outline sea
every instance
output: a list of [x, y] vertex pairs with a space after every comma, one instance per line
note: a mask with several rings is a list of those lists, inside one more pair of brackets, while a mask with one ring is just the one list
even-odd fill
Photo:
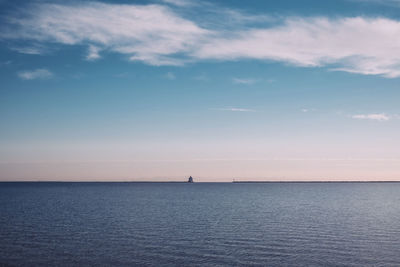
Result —
[[400, 266], [400, 183], [192, 183], [122, 183], [4, 182], [0, 185], [0, 266]]

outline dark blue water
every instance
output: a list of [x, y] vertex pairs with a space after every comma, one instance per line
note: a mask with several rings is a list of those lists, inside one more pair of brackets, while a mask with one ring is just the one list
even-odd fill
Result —
[[77, 265], [158, 266], [162, 265], [211, 266], [265, 265], [272, 266], [400, 266], [400, 183], [320, 183], [210, 184], [160, 183], [0, 183], [0, 265]]

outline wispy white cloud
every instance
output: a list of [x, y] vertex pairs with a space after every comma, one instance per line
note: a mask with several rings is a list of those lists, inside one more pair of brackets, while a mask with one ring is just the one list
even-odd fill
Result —
[[0, 62], [0, 67], [4, 66], [8, 66], [13, 63], [12, 62], [11, 60], [6, 60], [8, 61]]
[[191, 6], [195, 4], [196, 3], [190, 0], [161, 0], [161, 2], [163, 2], [167, 4], [170, 4], [181, 7], [186, 7]]
[[302, 107], [301, 112], [305, 113], [317, 111], [316, 110], [315, 108], [303, 108]]
[[246, 78], [248, 79], [238, 78], [233, 78], [232, 81], [237, 84], [241, 84], [250, 85], [256, 83], [257, 81], [256, 79], [252, 79]]
[[101, 49], [98, 47], [91, 45], [90, 44], [88, 51], [88, 53], [86, 57], [87, 60], [92, 61], [100, 58], [100, 57], [99, 53]]
[[10, 18], [8, 22], [12, 25], [8, 31], [1, 32], [1, 38], [31, 40], [39, 42], [49, 42], [74, 45], [90, 44], [89, 59], [97, 58], [98, 47], [127, 55], [132, 60], [142, 61], [152, 65], [181, 65], [185, 60], [178, 59], [174, 55], [187, 52], [191, 49], [207, 35], [209, 31], [198, 26], [193, 22], [174, 13], [170, 7], [159, 5], [134, 5], [108, 4], [91, 2], [66, 5], [56, 4], [36, 4], [25, 10], [24, 16]]
[[17, 73], [20, 78], [25, 80], [44, 79], [48, 79], [52, 77], [53, 77], [53, 73], [46, 69], [38, 69], [34, 70], [28, 70], [22, 71]]
[[[35, 55], [43, 55], [51, 53], [54, 51], [54, 47], [45, 44], [40, 42], [41, 41], [35, 42], [37, 41], [32, 40], [32, 42], [28, 42], [24, 40], [23, 44], [20, 43], [16, 44], [11, 44], [10, 49], [17, 52], [22, 54]], [[0, 31], [0, 39], [2, 33]]]
[[202, 81], [209, 81], [209, 77], [205, 74], [204, 73], [199, 75], [198, 75], [194, 77], [195, 80]]
[[214, 108], [213, 110], [227, 111], [238, 112], [253, 112], [257, 111], [253, 109], [241, 108], [227, 107], [229, 108]]
[[84, 78], [85, 76], [86, 78], [86, 74], [82, 72], [78, 72], [71, 74], [70, 77], [76, 80], [79, 80]]
[[387, 121], [391, 118], [389, 116], [384, 113], [373, 113], [371, 114], [360, 114], [352, 115], [351, 118], [355, 119], [370, 120], [383, 121]]
[[175, 80], [176, 78], [175, 74], [172, 72], [167, 72], [164, 76], [166, 79], [171, 80]]
[[[8, 31], [2, 30], [0, 38], [4, 39], [29, 40], [36, 43], [50, 42], [71, 45], [89, 45], [89, 52], [87, 59], [99, 59], [99, 49], [111, 51], [127, 55], [132, 60], [154, 65], [182, 65], [188, 62], [203, 60], [230, 60], [249, 59], [275, 61], [306, 67], [327, 67], [333, 70], [370, 75], [379, 75], [390, 78], [400, 77], [400, 22], [395, 19], [358, 17], [340, 18], [310, 17], [286, 17], [275, 23], [267, 24], [265, 16], [245, 14], [236, 10], [224, 9], [206, 16], [206, 21], [197, 21], [195, 16], [186, 16], [185, 11], [190, 15], [192, 11], [190, 7], [176, 11], [175, 7], [190, 2], [179, 0], [166, 0], [169, 4], [136, 5], [132, 4], [109, 4], [93, 2], [66, 4], [35, 4], [26, 9], [27, 14], [12, 17], [7, 20]], [[226, 21], [234, 23], [217, 23], [222, 13]], [[201, 8], [207, 5], [200, 5], [195, 8]], [[249, 22], [250, 26], [242, 27]]]
[[128, 77], [133, 75], [128, 72], [119, 72], [121, 73], [114, 74], [113, 77], [119, 78], [123, 78]]
[[38, 55], [45, 53], [43, 52], [45, 51], [41, 48], [37, 47], [12, 47], [11, 50], [13, 50], [23, 54]]
[[392, 78], [400, 76], [400, 56], [398, 52], [400, 48], [400, 22], [393, 20], [381, 18], [370, 19], [361, 17], [332, 19], [322, 18], [287, 18], [282, 25], [275, 27], [242, 31], [231, 35], [212, 39], [195, 52], [194, 57], [225, 60], [245, 58], [272, 60], [285, 62], [304, 67], [329, 66], [336, 70], [365, 74], [381, 75]]

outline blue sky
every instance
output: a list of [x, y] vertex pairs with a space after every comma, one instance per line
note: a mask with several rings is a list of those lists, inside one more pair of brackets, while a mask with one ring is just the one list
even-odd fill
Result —
[[400, 130], [400, 1], [369, 0], [337, 1], [224, 1], [202, 2], [182, 0], [152, 1], [0, 1], [0, 75], [1, 79], [0, 96], [0, 180], [181, 180], [190, 174], [202, 181], [229, 181], [233, 179], [302, 180], [398, 180], [400, 173], [400, 143], [398, 137]]

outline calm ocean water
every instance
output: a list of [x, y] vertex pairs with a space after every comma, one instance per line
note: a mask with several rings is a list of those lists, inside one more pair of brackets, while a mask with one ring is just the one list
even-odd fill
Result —
[[400, 266], [400, 183], [266, 183], [260, 184], [204, 183], [26, 183], [0, 183], [0, 265], [57, 265], [158, 266], [163, 265], [196, 266], [236, 266], [245, 265], [280, 266]]

